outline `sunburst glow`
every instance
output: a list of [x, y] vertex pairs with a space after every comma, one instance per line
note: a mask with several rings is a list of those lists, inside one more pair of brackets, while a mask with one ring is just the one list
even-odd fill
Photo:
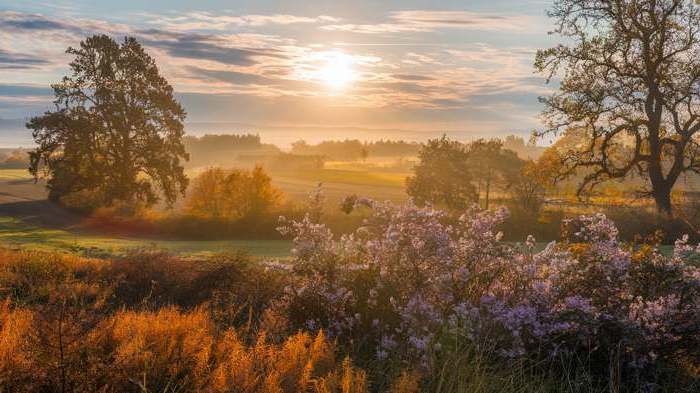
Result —
[[320, 79], [324, 81], [328, 85], [334, 88], [344, 88], [357, 78], [353, 66], [353, 61], [352, 57], [341, 52], [332, 52], [327, 55], [325, 59], [325, 63], [322, 67], [319, 72]]

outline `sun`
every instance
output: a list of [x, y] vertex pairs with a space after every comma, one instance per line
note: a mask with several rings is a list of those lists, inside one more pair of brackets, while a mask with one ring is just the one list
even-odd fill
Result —
[[353, 60], [351, 56], [341, 52], [331, 52], [324, 56], [325, 60], [319, 72], [320, 79], [330, 87], [338, 89], [343, 88], [347, 86], [357, 78], [353, 66]]

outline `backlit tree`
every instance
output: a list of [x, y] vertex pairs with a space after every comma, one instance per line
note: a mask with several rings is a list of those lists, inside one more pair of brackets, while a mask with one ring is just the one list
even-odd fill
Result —
[[56, 109], [30, 120], [27, 127], [33, 130], [33, 136], [38, 147], [31, 154], [30, 172], [36, 177], [47, 174], [49, 196], [53, 201], [74, 193], [88, 194], [99, 205], [109, 205], [116, 201], [154, 204], [161, 194], [168, 204], [172, 204], [180, 193], [184, 194], [188, 182], [180, 162], [189, 158], [182, 143], [185, 112], [173, 95], [173, 89], [159, 73], [155, 62], [134, 38], [126, 38], [120, 45], [107, 35], [95, 35], [80, 43], [80, 47], [66, 50], [75, 57], [70, 64], [71, 74], [53, 86]]
[[560, 77], [559, 91], [544, 99], [547, 129], [538, 135], [572, 129], [583, 134], [585, 142], [562, 154], [564, 175], [583, 174], [579, 192], [589, 191], [603, 182], [638, 176], [647, 184], [640, 192], [653, 198], [659, 211], [671, 215], [671, 191], [681, 175], [690, 172], [700, 173], [700, 148], [697, 135], [700, 128], [700, 10], [693, 0], [556, 0], [550, 14], [556, 21], [556, 31], [566, 42], [550, 49], [538, 51], [535, 68], [551, 77]]

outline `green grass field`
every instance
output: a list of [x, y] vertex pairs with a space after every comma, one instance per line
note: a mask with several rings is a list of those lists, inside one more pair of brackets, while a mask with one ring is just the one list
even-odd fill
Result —
[[[59, 219], [52, 225], [35, 224], [34, 221], [26, 222], [27, 216], [57, 217], [57, 213], [66, 213], [57, 207], [41, 204], [42, 210], [31, 208], [31, 211], [21, 212], [12, 207], [4, 215], [0, 213], [0, 246], [68, 252], [74, 252], [92, 256], [105, 256], [122, 255], [134, 249], [159, 249], [185, 256], [200, 256], [226, 252], [242, 251], [254, 256], [263, 257], [289, 257], [291, 246], [290, 241], [270, 240], [218, 240], [214, 241], [146, 239], [80, 230], [72, 230], [58, 229], [68, 227]], [[324, 190], [330, 202], [334, 204], [345, 196], [356, 193], [382, 199], [401, 200], [405, 198], [402, 186], [403, 178], [402, 174], [382, 173], [372, 173], [365, 171], [335, 170], [325, 170], [289, 178], [277, 178], [276, 182], [290, 198], [304, 200], [319, 182], [325, 182]], [[35, 184], [28, 179], [32, 178], [25, 169], [0, 169], [0, 203], [20, 203], [46, 200], [46, 193], [43, 184]]]
[[160, 250], [187, 257], [194, 257], [211, 255], [220, 253], [243, 252], [253, 256], [280, 258], [289, 256], [291, 245], [290, 241], [278, 240], [241, 240], [207, 241], [157, 240], [119, 237], [36, 227], [24, 223], [20, 220], [10, 217], [0, 217], [0, 245], [7, 247], [37, 250], [54, 251], [75, 253], [88, 256], [101, 257], [120, 256], [134, 250], [150, 249]]

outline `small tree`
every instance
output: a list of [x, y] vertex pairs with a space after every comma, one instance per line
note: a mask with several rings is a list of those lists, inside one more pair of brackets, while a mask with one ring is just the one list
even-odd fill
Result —
[[267, 212], [279, 203], [282, 195], [280, 191], [272, 185], [271, 179], [260, 166], [250, 171], [244, 170], [237, 170], [225, 171], [219, 168], [212, 168], [202, 173], [194, 180], [186, 206], [187, 212], [195, 216], [209, 219], [222, 220], [235, 220], [243, 218], [256, 218]]
[[78, 49], [70, 48], [66, 51], [75, 57], [70, 64], [71, 74], [53, 86], [56, 109], [30, 120], [27, 127], [33, 130], [33, 137], [38, 146], [30, 155], [30, 172], [37, 178], [43, 173], [47, 175], [50, 200], [58, 200], [70, 194], [84, 192], [96, 199], [98, 205], [111, 205], [114, 201], [156, 203], [159, 190], [168, 204], [172, 204], [180, 193], [185, 194], [187, 179], [180, 161], [189, 159], [182, 142], [185, 111], [174, 98], [172, 88], [159, 73], [155, 62], [134, 38], [126, 38], [120, 45], [107, 35], [95, 35], [83, 41]]
[[546, 172], [538, 162], [532, 161], [525, 161], [517, 171], [513, 173], [508, 185], [508, 189], [511, 195], [513, 205], [515, 208], [532, 216], [536, 216], [540, 213], [545, 201], [545, 193], [550, 183]]
[[420, 162], [414, 167], [414, 175], [406, 179], [406, 191], [418, 205], [429, 203], [443, 205], [452, 210], [462, 210], [478, 200], [478, 196], [472, 181], [472, 177], [468, 161], [468, 151], [464, 145], [456, 141], [452, 141], [443, 136], [442, 138], [430, 140], [422, 147], [419, 153]]
[[555, 32], [565, 38], [567, 43], [538, 52], [535, 67], [550, 77], [557, 75], [561, 76], [559, 92], [543, 99], [548, 129], [538, 135], [570, 128], [581, 129], [587, 142], [570, 150], [563, 157], [565, 175], [573, 175], [577, 169], [583, 169], [583, 178], [578, 193], [590, 190], [602, 182], [638, 175], [649, 185], [641, 192], [654, 198], [658, 211], [671, 215], [671, 192], [679, 177], [686, 172], [700, 173], [700, 146], [697, 135], [700, 129], [700, 10], [693, 0], [555, 0], [550, 16], [556, 20]]
[[369, 151], [367, 147], [365, 146], [364, 145], [360, 151], [360, 155], [363, 162], [365, 162], [367, 159], [369, 155]]
[[483, 189], [484, 199], [484, 208], [488, 210], [490, 202], [490, 195], [493, 185], [498, 186], [504, 190], [508, 188], [510, 184], [514, 182], [524, 162], [519, 158], [515, 152], [503, 148], [503, 143], [498, 139], [490, 140], [479, 139], [473, 142], [468, 145], [468, 156], [470, 171], [477, 182], [479, 197]]

